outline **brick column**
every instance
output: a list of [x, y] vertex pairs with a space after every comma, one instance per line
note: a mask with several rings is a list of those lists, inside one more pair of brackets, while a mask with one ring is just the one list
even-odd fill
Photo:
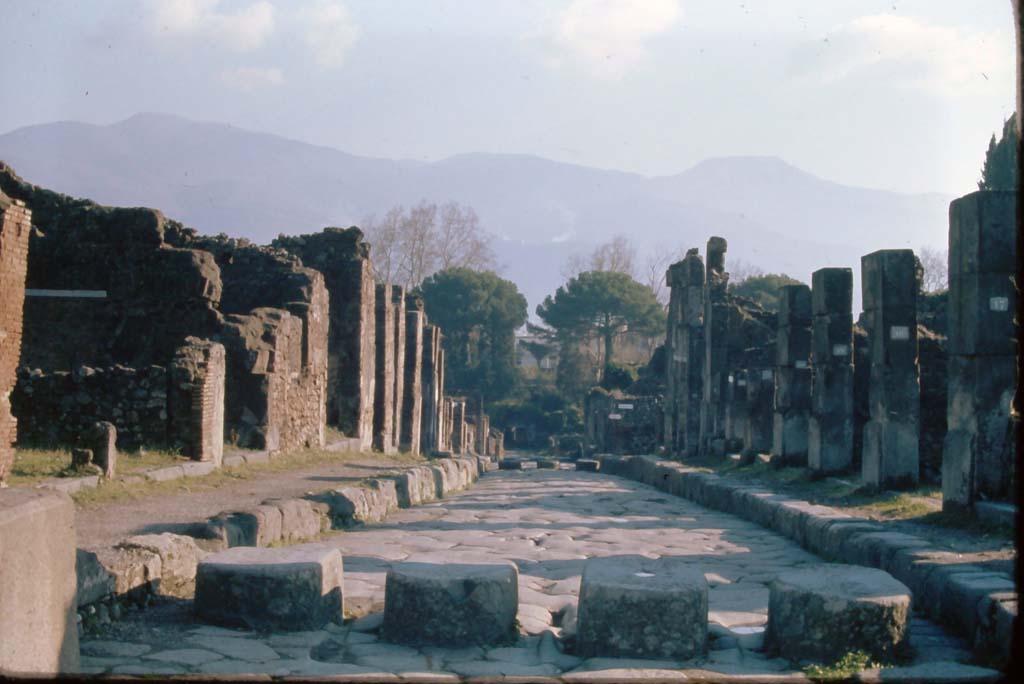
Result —
[[168, 417], [169, 437], [171, 444], [182, 449], [184, 454], [197, 461], [210, 461], [220, 467], [223, 458], [226, 361], [224, 345], [189, 336], [184, 345], [178, 349], [170, 365], [168, 375]]
[[950, 203], [948, 325], [948, 366], [947, 433], [943, 446], [942, 484], [944, 508], [970, 507], [977, 501], [1006, 501], [1014, 499], [1016, 458], [1011, 406], [1016, 382], [1017, 327], [1013, 319], [1017, 307], [1016, 288], [1016, 192], [985, 191], [972, 193]]
[[392, 297], [394, 312], [394, 382], [393, 409], [392, 447], [397, 451], [401, 440], [405, 377], [406, 311], [406, 297], [404, 288], [392, 285]]
[[912, 250], [881, 250], [862, 257], [862, 285], [864, 316], [868, 330], [871, 364], [869, 398], [870, 419], [863, 428], [862, 478], [866, 484], [889, 488], [914, 486], [919, 480], [919, 431], [920, 399], [916, 309], [917, 299], [916, 261]]
[[13, 464], [13, 444], [16, 439], [16, 420], [11, 413], [10, 394], [16, 382], [16, 370], [20, 359], [27, 259], [31, 226], [31, 213], [21, 201], [12, 200], [0, 191], [0, 487], [3, 486]]
[[808, 431], [808, 467], [815, 471], [825, 473], [843, 472], [851, 467], [853, 458], [853, 396], [854, 368], [853, 363], [852, 270], [848, 268], [824, 268], [812, 273], [812, 356], [813, 366], [812, 405]]
[[702, 396], [702, 377], [704, 362], [704, 340], [703, 317], [705, 271], [703, 261], [695, 249], [688, 252], [685, 258], [668, 269], [666, 280], [671, 292], [669, 306], [665, 352], [666, 362], [665, 448], [671, 456], [691, 457], [696, 456], [700, 430], [700, 408]]

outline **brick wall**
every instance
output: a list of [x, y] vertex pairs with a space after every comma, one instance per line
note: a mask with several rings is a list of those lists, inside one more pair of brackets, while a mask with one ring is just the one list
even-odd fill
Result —
[[15, 384], [21, 345], [23, 308], [29, 237], [31, 230], [31, 214], [21, 203], [11, 200], [0, 190], [0, 484], [5, 480], [13, 461], [12, 445], [16, 434], [16, 422], [12, 414], [9, 396]]

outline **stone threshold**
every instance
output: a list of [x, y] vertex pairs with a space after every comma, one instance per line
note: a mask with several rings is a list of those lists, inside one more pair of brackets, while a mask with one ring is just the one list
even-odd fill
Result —
[[1017, 592], [1013, 578], [1006, 573], [989, 570], [981, 565], [963, 562], [956, 553], [937, 549], [928, 541], [908, 534], [887, 530], [885, 524], [865, 518], [851, 516], [836, 509], [793, 498], [756, 485], [748, 485], [729, 477], [700, 471], [677, 462], [660, 460], [652, 456], [622, 456], [600, 455], [601, 472], [642, 482], [670, 494], [687, 498], [701, 505], [749, 520], [789, 538], [826, 560], [878, 568], [888, 572], [910, 589], [915, 608], [969, 642], [977, 661], [1005, 669], [1009, 663], [1017, 605]]
[[324, 533], [383, 521], [393, 511], [435, 501], [467, 488], [483, 474], [498, 466], [489, 457], [465, 455], [438, 459], [407, 467], [399, 473], [369, 479], [359, 485], [327, 489], [298, 498], [270, 498], [255, 506], [223, 511], [202, 523], [195, 523], [186, 534], [163, 533], [131, 536], [111, 547], [95, 551], [77, 549], [77, 604], [82, 621], [96, 615], [102, 621], [117, 617], [125, 603], [145, 605], [156, 596], [191, 598], [194, 592], [196, 568], [200, 559], [207, 553], [235, 546], [271, 546], [301, 543], [319, 539]]

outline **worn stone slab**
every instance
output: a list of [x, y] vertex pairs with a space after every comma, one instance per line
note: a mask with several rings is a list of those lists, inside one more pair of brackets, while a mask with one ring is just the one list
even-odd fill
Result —
[[694, 657], [705, 650], [707, 635], [708, 589], [704, 575], [689, 561], [665, 558], [654, 560], [640, 556], [612, 556], [588, 560], [584, 566], [580, 589], [577, 641], [577, 653], [583, 657], [606, 656], [683, 659]]
[[797, 661], [806, 659], [829, 663], [850, 651], [862, 650], [879, 659], [889, 659], [904, 646], [911, 600], [909, 590], [887, 573], [873, 568], [834, 564], [824, 564], [781, 573], [771, 585], [765, 644], [769, 652]]
[[516, 637], [516, 618], [518, 606], [518, 569], [510, 562], [483, 564], [465, 564], [401, 563], [393, 565], [387, 575], [382, 637], [397, 643], [419, 645], [496, 645], [514, 641]]
[[267, 549], [240, 547], [209, 555], [199, 563], [196, 581], [195, 611], [200, 619], [219, 625], [245, 627], [253, 629], [307, 630], [320, 628], [330, 621], [341, 622], [343, 606], [343, 562], [339, 550], [323, 545], [309, 544], [300, 546]]
[[857, 675], [857, 681], [866, 684], [883, 684], [889, 682], [904, 684], [936, 684], [969, 682], [976, 683], [1001, 681], [1004, 676], [1000, 671], [949, 661], [939, 661], [910, 666], [864, 670]]
[[52, 492], [19, 488], [0, 489], [0, 628], [0, 671], [41, 675], [76, 671], [79, 665], [79, 647], [76, 623], [76, 593], [75, 511], [70, 497]]
[[201, 552], [192, 537], [168, 533], [137, 535], [126, 539], [118, 544], [116, 548], [131, 549], [136, 548], [146, 550], [159, 555], [161, 562], [160, 580], [156, 587], [159, 594], [181, 598], [190, 598], [194, 595], [196, 570]]
[[329, 508], [326, 504], [305, 499], [286, 498], [288, 499], [269, 499], [263, 502], [264, 505], [276, 507], [281, 512], [281, 540], [286, 543], [292, 543], [316, 538], [322, 531], [330, 527], [330, 513]]
[[576, 470], [584, 472], [597, 472], [600, 468], [600, 462], [592, 459], [580, 459], [576, 461]]

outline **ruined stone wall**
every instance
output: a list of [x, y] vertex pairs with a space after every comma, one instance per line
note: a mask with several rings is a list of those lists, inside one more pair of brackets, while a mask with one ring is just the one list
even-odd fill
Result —
[[730, 294], [727, 297], [728, 327], [727, 347], [728, 359], [728, 370], [726, 392], [723, 401], [725, 418], [724, 433], [726, 449], [731, 453], [750, 453], [747, 444], [751, 414], [746, 386], [740, 384], [741, 379], [745, 381], [751, 362], [760, 369], [761, 359], [759, 352], [769, 346], [774, 350], [776, 334], [776, 315], [765, 310], [752, 300]]
[[951, 203], [949, 242], [949, 359], [948, 430], [943, 449], [942, 480], [944, 508], [964, 508], [982, 500], [1008, 501], [1014, 498], [1016, 473], [1015, 428], [1010, 408], [1017, 379], [1017, 326], [1014, 321], [1017, 299], [1017, 193], [989, 191], [972, 193]]
[[703, 319], [705, 340], [704, 346], [705, 352], [702, 376], [703, 390], [700, 418], [700, 430], [698, 454], [703, 457], [711, 454], [724, 455], [725, 442], [725, 417], [724, 402], [727, 390], [729, 364], [728, 353], [728, 311], [727, 296], [728, 274], [725, 270], [725, 255], [728, 245], [724, 238], [712, 237], [707, 244], [706, 276]]
[[759, 347], [753, 347], [745, 351], [743, 359], [743, 371], [738, 375], [737, 386], [745, 390], [745, 396], [747, 407], [747, 417], [741, 454], [745, 462], [753, 462], [758, 455], [770, 453], [772, 448], [774, 423], [775, 361], [775, 344], [766, 344]]
[[594, 388], [588, 393], [585, 403], [585, 426], [587, 443], [593, 445], [597, 453], [637, 454], [653, 453], [662, 442], [663, 409], [660, 397], [628, 395], [618, 391], [608, 392], [600, 388]]
[[451, 411], [452, 419], [450, 449], [454, 454], [464, 454], [467, 450], [466, 402], [465, 399], [461, 398], [452, 398], [451, 407]]
[[31, 228], [31, 214], [21, 202], [9, 198], [0, 189], [0, 486], [4, 483], [13, 463], [13, 452], [12, 445], [16, 437], [17, 422], [12, 413], [10, 394], [15, 385], [21, 347], [23, 307], [29, 243]]
[[811, 412], [808, 427], [808, 465], [812, 470], [823, 473], [836, 473], [850, 469], [853, 460], [854, 420], [854, 359], [852, 305], [853, 270], [846, 268], [823, 268], [812, 274], [812, 344], [813, 384], [811, 394]]
[[703, 261], [696, 250], [689, 250], [685, 259], [671, 266], [665, 276], [670, 292], [665, 349], [666, 367], [665, 411], [665, 446], [668, 454], [689, 457], [696, 455], [700, 428], [700, 407], [702, 396], [702, 377], [704, 362], [704, 341], [703, 318], [705, 272]]
[[395, 358], [395, 310], [391, 284], [377, 284], [375, 313], [376, 339], [375, 391], [373, 410], [373, 448], [384, 453], [394, 453], [395, 449], [394, 429]]
[[426, 319], [422, 299], [409, 295], [406, 300], [405, 354], [404, 369], [404, 392], [402, 407], [400, 449], [416, 455], [421, 454], [421, 441], [424, 431], [424, 411], [426, 390], [424, 380], [425, 349], [424, 338], [424, 326]]
[[440, 329], [435, 325], [425, 325], [423, 333], [423, 362], [421, 374], [422, 389], [421, 430], [420, 442], [422, 451], [427, 454], [440, 450], [439, 439], [440, 418], [442, 409], [442, 400], [440, 384], [440, 370], [439, 362], [441, 339]]
[[317, 234], [278, 238], [272, 244], [300, 257], [305, 265], [321, 272], [330, 295], [330, 314], [328, 356], [329, 369], [327, 411], [328, 421], [348, 436], [360, 438], [364, 450], [372, 446], [376, 355], [376, 290], [370, 262], [370, 245], [363, 241], [363, 233], [356, 228], [343, 229], [330, 227]]
[[142, 446], [169, 448], [167, 400], [168, 388], [167, 367], [153, 365], [140, 368], [117, 366], [96, 368], [81, 366], [72, 371], [45, 372], [39, 369], [20, 368], [17, 385], [11, 397], [13, 410], [18, 417], [18, 442], [24, 445], [43, 446], [72, 445], [97, 421], [111, 422], [117, 428], [119, 449], [134, 450]]
[[392, 285], [393, 315], [394, 390], [392, 411], [394, 424], [392, 430], [392, 446], [395, 451], [399, 449], [402, 431], [403, 404], [405, 396], [405, 367], [406, 325], [406, 295], [403, 287]]

